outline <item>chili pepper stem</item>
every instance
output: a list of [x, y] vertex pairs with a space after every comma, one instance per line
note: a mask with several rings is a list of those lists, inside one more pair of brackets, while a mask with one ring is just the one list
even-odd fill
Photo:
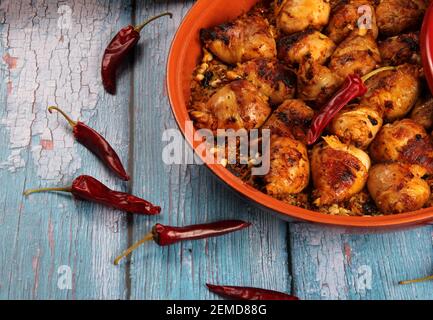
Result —
[[77, 124], [77, 122], [72, 120], [64, 111], [59, 108], [54, 106], [50, 106], [49, 108], [48, 106], [48, 110], [51, 114], [53, 110], [54, 110], [60, 113], [67, 121], [71, 126], [71, 127], [75, 127]]
[[397, 70], [397, 68], [392, 66], [387, 66], [389, 67], [382, 67], [372, 71], [361, 78], [362, 79], [364, 83], [372, 77], [378, 74], [379, 73], [386, 71], [392, 71]]
[[430, 276], [422, 278], [412, 280], [402, 281], [399, 282], [400, 285], [405, 285], [410, 284], [423, 282], [433, 280], [433, 275], [431, 276]]
[[119, 264], [121, 260], [129, 255], [135, 250], [143, 244], [154, 239], [154, 236], [152, 232], [148, 234], [144, 237], [144, 238], [137, 242], [133, 245], [130, 247], [114, 260], [114, 265], [119, 265]]
[[171, 20], [173, 16], [173, 14], [169, 12], [166, 12], [151, 18], [150, 19], [135, 27], [134, 26], [135, 31], [140, 32], [145, 26], [154, 21], [164, 16], [170, 16]]
[[49, 188], [33, 189], [27, 190], [23, 192], [24, 197], [25, 196], [28, 196], [35, 193], [48, 192], [66, 192], [70, 193], [72, 192], [72, 188], [68, 187], [60, 187], [58, 188]]

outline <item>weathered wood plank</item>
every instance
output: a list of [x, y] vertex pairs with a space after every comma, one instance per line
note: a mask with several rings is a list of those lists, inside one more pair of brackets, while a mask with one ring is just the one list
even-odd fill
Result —
[[422, 228], [389, 233], [355, 234], [353, 230], [348, 230], [303, 224], [290, 224], [290, 231], [294, 284], [295, 293], [306, 299], [433, 299], [433, 282], [421, 284], [402, 286], [398, 285], [398, 281], [428, 275], [433, 272], [433, 258], [432, 227], [428, 226]]
[[[327, 229], [302, 223], [290, 225], [289, 249], [286, 242], [286, 224], [266, 214], [251, 208], [218, 182], [203, 166], [167, 166], [162, 163], [161, 155], [164, 144], [161, 140], [163, 129], [176, 128], [165, 94], [165, 61], [174, 32], [193, 1], [137, 1], [136, 22], [168, 9], [175, 13], [175, 20], [159, 20], [144, 30], [133, 71], [128, 68], [121, 75], [118, 95], [114, 97], [104, 94], [99, 79], [99, 63], [103, 48], [120, 27], [130, 23], [132, 12], [128, 1], [44, 1], [22, 2], [3, 0], [0, 4], [0, 75], [6, 81], [0, 82], [0, 178], [4, 186], [0, 195], [0, 298], [72, 299], [97, 298], [127, 299], [156, 298], [212, 299], [203, 284], [209, 282], [259, 286], [289, 292], [291, 279], [288, 268], [292, 267], [295, 293], [304, 299], [432, 299], [432, 282], [410, 286], [397, 286], [398, 280], [430, 274], [433, 270], [432, 227], [426, 227], [409, 231], [370, 235], [354, 234], [342, 229]], [[72, 200], [68, 197], [46, 194], [24, 199], [20, 194], [25, 188], [70, 183], [74, 176], [83, 173], [94, 175], [112, 187], [127, 190], [128, 185], [118, 181], [88, 152], [74, 142], [63, 120], [54, 115], [49, 117], [45, 109], [48, 104], [57, 104], [103, 133], [115, 146], [124, 161], [128, 161], [129, 132], [133, 131], [134, 192], [162, 205], [165, 213], [159, 218], [136, 218], [128, 225], [126, 216], [116, 211]], [[112, 266], [112, 259], [133, 240], [137, 240], [157, 222], [179, 225], [218, 220], [225, 218], [241, 218], [255, 223], [251, 229], [221, 238], [185, 243], [168, 248], [148, 244], [133, 255], [132, 265]], [[70, 267], [72, 272], [72, 290], [62, 290], [65, 269], [61, 266]], [[135, 83], [133, 100], [128, 111], [131, 75]], [[72, 11], [71, 25], [67, 23], [68, 6]], [[129, 116], [134, 120], [130, 129]]]
[[[126, 1], [71, 1], [2, 1], [1, 55], [4, 61], [1, 70], [4, 81], [0, 84], [0, 93], [3, 106], [0, 111], [1, 122], [0, 133], [0, 179], [6, 187], [0, 196], [3, 208], [0, 212], [0, 298], [16, 299], [21, 298], [43, 299], [126, 298], [125, 275], [112, 265], [112, 257], [127, 243], [123, 230], [127, 230], [125, 215], [113, 210], [73, 200], [67, 196], [49, 194], [35, 195], [25, 200], [21, 195], [23, 189], [41, 186], [69, 184], [76, 175], [84, 173], [97, 177], [112, 187], [123, 188], [127, 187], [112, 176], [95, 157], [73, 140], [70, 130], [63, 119], [46, 111], [47, 106], [55, 104], [89, 124], [105, 135], [116, 148], [123, 159], [127, 161], [129, 137], [128, 109], [125, 105], [129, 99], [130, 83], [128, 75], [121, 78], [121, 89], [116, 97], [110, 97], [105, 94], [100, 82], [99, 68], [102, 51], [117, 29], [130, 22], [131, 8]], [[68, 288], [68, 270], [72, 271], [71, 288]]]
[[286, 291], [290, 290], [290, 277], [288, 273], [286, 234], [286, 224], [268, 215], [251, 208], [220, 183], [204, 167], [164, 165], [161, 156], [164, 145], [161, 141], [163, 130], [170, 128], [177, 128], [172, 116], [165, 92], [165, 67], [169, 46], [177, 27], [193, 1], [172, 1], [138, 1], [136, 20], [141, 21], [152, 15], [168, 10], [174, 12], [176, 17], [171, 21], [162, 19], [143, 29], [141, 47], [135, 68], [134, 111], [136, 121], [134, 141], [134, 191], [139, 194], [163, 206], [163, 215], [159, 218], [134, 218], [133, 239], [135, 241], [148, 232], [154, 223], [159, 222], [175, 225], [182, 225], [212, 221], [228, 218], [238, 218], [252, 221], [255, 225], [249, 230], [219, 238], [181, 244], [163, 249], [149, 243], [132, 256], [131, 275], [131, 299], [198, 299], [213, 298], [205, 287], [205, 282], [224, 283], [238, 285], [252, 285]]

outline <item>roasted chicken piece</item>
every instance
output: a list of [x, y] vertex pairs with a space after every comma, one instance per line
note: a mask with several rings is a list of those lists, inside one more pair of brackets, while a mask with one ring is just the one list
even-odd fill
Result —
[[395, 161], [401, 161], [403, 152], [411, 144], [412, 144], [418, 140], [423, 140], [427, 135], [423, 127], [410, 119], [402, 119], [404, 120], [393, 122], [395, 123], [384, 125], [370, 146], [370, 155], [373, 161], [377, 163]]
[[428, 0], [381, 0], [376, 8], [376, 12], [377, 24], [381, 35], [390, 36], [397, 35], [403, 31], [415, 28], [421, 25], [422, 19], [428, 4]]
[[395, 70], [390, 70], [381, 72], [366, 81], [368, 91], [361, 101], [361, 104], [366, 105], [377, 110], [380, 114], [384, 116], [384, 120], [390, 122], [402, 118], [408, 114], [418, 98], [420, 90], [420, 84], [418, 67], [410, 64], [405, 64], [400, 66]]
[[422, 208], [428, 202], [430, 195], [430, 188], [426, 181], [421, 178], [427, 173], [424, 168], [417, 165], [398, 163], [393, 163], [389, 164], [379, 164], [372, 167], [370, 171], [367, 185], [370, 193], [380, 211], [385, 214], [400, 213], [414, 211]]
[[419, 43], [419, 37], [417, 33], [406, 33], [408, 34], [403, 34], [393, 37], [388, 38], [383, 41], [379, 42], [379, 49], [382, 59], [383, 65], [397, 66], [405, 63], [420, 64], [421, 61]]
[[338, 137], [344, 143], [352, 144], [358, 148], [366, 149], [377, 135], [383, 123], [381, 116], [376, 110], [363, 105], [353, 105], [345, 107], [340, 113], [338, 113], [331, 123], [329, 128], [330, 132]]
[[306, 139], [306, 135], [310, 127], [311, 121], [314, 116], [314, 111], [301, 100], [287, 100], [276, 109], [265, 123], [262, 128], [271, 130], [271, 134], [286, 137], [291, 137], [305, 143]]
[[203, 55], [201, 63], [194, 70], [190, 88], [191, 90], [191, 99], [194, 103], [207, 102], [210, 98], [217, 90], [232, 81], [225, 76], [229, 70], [229, 67], [213, 57], [207, 50], [203, 50]]
[[420, 99], [417, 102], [411, 113], [410, 118], [414, 121], [422, 126], [427, 130], [428, 130], [432, 129], [433, 125], [433, 96], [432, 98], [430, 94], [429, 97]]
[[233, 79], [240, 78], [248, 80], [258, 88], [261, 93], [269, 98], [271, 103], [275, 105], [281, 104], [284, 100], [293, 98], [296, 91], [296, 73], [274, 59], [269, 59], [257, 58], [240, 65], [234, 70], [227, 75]]
[[422, 126], [409, 119], [404, 119], [391, 124], [385, 125], [370, 146], [370, 154], [372, 159], [376, 162], [383, 162], [396, 161], [419, 165], [424, 167], [431, 175], [433, 172], [433, 145], [431, 139], [427, 134]]
[[345, 3], [348, 1], [346, 0], [329, 0], [329, 2], [331, 6], [331, 11], [332, 9], [331, 14], [332, 12], [332, 11], [336, 9], [337, 7], [343, 3]]
[[234, 64], [247, 61], [254, 58], [272, 58], [276, 57], [276, 44], [271, 27], [267, 20], [261, 16], [256, 14], [246, 14], [231, 22], [225, 23], [215, 27], [207, 29], [200, 30], [200, 37], [205, 47], [218, 57], [222, 61], [229, 64]]
[[[336, 43], [340, 43], [351, 34], [356, 34], [360, 35], [371, 34], [375, 40], [378, 35], [378, 29], [376, 23], [375, 11], [369, 0], [351, 0], [347, 3], [343, 2], [333, 10], [326, 32], [331, 39]], [[369, 16], [369, 20], [361, 18], [367, 15]]]
[[316, 145], [313, 149], [311, 159], [311, 171], [315, 189], [313, 193], [315, 199], [314, 203], [318, 206], [334, 204], [348, 199], [362, 190], [367, 182], [368, 172], [370, 168], [370, 160], [368, 154], [352, 145], [347, 145], [340, 142], [337, 137], [333, 136], [323, 137], [325, 141]]
[[368, 34], [364, 36], [356, 35], [352, 35], [345, 39], [337, 48], [331, 58], [329, 66], [331, 70], [344, 79], [351, 74], [356, 74], [360, 76], [365, 75], [376, 68], [380, 64], [381, 60], [380, 53], [373, 35]]
[[328, 68], [317, 63], [307, 61], [301, 65], [298, 71], [298, 98], [309, 102], [312, 106], [319, 107], [323, 105], [340, 87], [344, 80], [344, 79], [339, 76]]
[[194, 105], [190, 111], [191, 118], [195, 121], [195, 125], [199, 128], [205, 128], [215, 131], [218, 129], [244, 129], [248, 130], [262, 126], [270, 114], [271, 109], [267, 101], [267, 97], [263, 96], [253, 84], [246, 80], [238, 80], [232, 82], [218, 90], [209, 100], [207, 103], [199, 103]]
[[328, 24], [331, 8], [328, 0], [275, 0], [274, 10], [276, 18], [277, 27], [289, 34], [290, 34], [305, 30], [309, 27], [320, 30], [324, 26]]
[[277, 197], [280, 197], [289, 194], [296, 194], [301, 192], [308, 186], [309, 182], [310, 171], [308, 155], [306, 146], [300, 142], [288, 137], [271, 136], [270, 155], [270, 172], [264, 177], [265, 187], [267, 194]]
[[333, 41], [323, 34], [313, 29], [309, 29], [304, 31], [283, 37], [277, 42], [278, 52], [278, 57], [289, 65], [296, 66], [301, 65], [305, 59], [321, 64], [325, 63], [333, 53], [336, 47]]

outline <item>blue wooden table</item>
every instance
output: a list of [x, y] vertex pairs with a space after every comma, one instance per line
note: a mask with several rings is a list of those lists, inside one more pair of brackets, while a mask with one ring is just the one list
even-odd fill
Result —
[[[0, 5], [0, 98], [0, 299], [215, 299], [204, 286], [206, 282], [263, 287], [293, 293], [304, 299], [433, 299], [433, 282], [399, 287], [398, 280], [428, 275], [433, 272], [432, 226], [405, 231], [367, 235], [343, 229], [333, 229], [302, 223], [286, 223], [249, 205], [223, 186], [202, 166], [169, 166], [162, 163], [163, 130], [177, 128], [168, 103], [165, 87], [165, 65], [170, 44], [177, 27], [194, 1], [190, 0], [119, 1], [73, 0], [56, 1], [48, 0], [23, 1], [1, 0]], [[24, 198], [21, 193], [28, 188], [68, 184], [79, 174], [91, 174], [113, 188], [132, 192], [163, 206], [162, 217], [135, 217], [96, 205], [75, 201], [68, 196], [45, 194]], [[147, 244], [133, 254], [130, 260], [118, 267], [112, 265], [113, 258], [130, 244], [143, 236], [155, 222], [182, 225], [218, 220], [225, 218], [240, 218], [253, 222], [254, 226], [248, 230], [216, 239], [185, 243], [165, 248]], [[119, 93], [114, 97], [104, 93], [99, 76], [101, 55], [106, 44], [121, 27], [167, 10], [174, 12], [174, 20], [161, 19], [148, 26], [130, 64], [126, 64], [119, 78]], [[55, 105], [86, 122], [105, 135], [118, 151], [133, 177], [132, 183], [123, 183], [113, 177], [92, 154], [74, 141], [65, 121], [57, 115], [49, 115], [46, 110], [47, 105]]]

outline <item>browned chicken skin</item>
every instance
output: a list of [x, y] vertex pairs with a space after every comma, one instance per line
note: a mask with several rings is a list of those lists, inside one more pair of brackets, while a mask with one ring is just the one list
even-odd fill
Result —
[[270, 129], [272, 134], [285, 137], [290, 137], [305, 143], [306, 139], [306, 134], [310, 127], [311, 121], [314, 115], [314, 111], [301, 100], [287, 100], [277, 108], [265, 123], [262, 129]]
[[200, 37], [205, 46], [222, 61], [229, 64], [234, 64], [247, 61], [254, 58], [274, 58], [276, 55], [276, 43], [270, 26], [267, 20], [256, 14], [246, 14], [233, 21], [222, 24], [213, 28], [206, 29], [202, 29], [200, 33]]
[[304, 31], [283, 37], [278, 42], [278, 58], [290, 65], [295, 66], [295, 67], [301, 64], [306, 60], [312, 61], [321, 64], [325, 63], [332, 54], [336, 47], [334, 43], [330, 38], [313, 29], [309, 29]]
[[[431, 180], [426, 179], [433, 177], [433, 138], [425, 131], [433, 128], [433, 100], [431, 96], [420, 98], [422, 72], [420, 60], [418, 30], [428, 0], [267, 0], [233, 21], [202, 30], [200, 35], [204, 48], [203, 60], [193, 73], [192, 96], [189, 113], [197, 129], [209, 129], [215, 133], [220, 129], [269, 129], [271, 136], [269, 166], [269, 173], [262, 176], [252, 176], [253, 156], [240, 154], [239, 145], [233, 146], [237, 160], [245, 158], [247, 162], [239, 166], [224, 162], [232, 172], [269, 195], [290, 204], [331, 214], [346, 215], [363, 215], [376, 214], [378, 209], [384, 214], [398, 213], [416, 210], [429, 205]], [[381, 71], [366, 81], [368, 93], [342, 109], [334, 118], [326, 129], [330, 136], [326, 136], [308, 152], [306, 145], [306, 136], [315, 112], [331, 98], [350, 74], [363, 76], [381, 66], [395, 66], [396, 70]], [[372, 14], [371, 29], [359, 27], [368, 20], [361, 20], [369, 10]], [[226, 147], [221, 156], [228, 158], [230, 148]], [[265, 137], [263, 130], [261, 138], [252, 142], [250, 146]], [[259, 148], [256, 157], [266, 150]], [[371, 168], [370, 155], [375, 165]], [[314, 189], [308, 188], [311, 181]]]
[[309, 27], [316, 29], [320, 29], [328, 23], [331, 7], [328, 0], [275, 0], [274, 7], [277, 27], [289, 34], [305, 30]]
[[379, 42], [379, 50], [381, 54], [383, 65], [397, 66], [405, 63], [420, 64], [421, 61], [419, 43], [419, 39], [418, 34], [414, 33], [409, 33], [407, 34], [403, 34], [393, 37], [388, 38], [383, 41]]
[[422, 126], [427, 130], [429, 130], [433, 128], [433, 97], [429, 96], [429, 97], [418, 100], [416, 104], [411, 113], [410, 118], [414, 121]]
[[271, 136], [270, 157], [270, 171], [264, 178], [266, 192], [270, 195], [280, 197], [289, 194], [297, 194], [303, 191], [309, 184], [310, 169], [307, 149], [304, 144], [289, 137], [285, 137]]
[[404, 119], [391, 124], [385, 125], [370, 146], [370, 156], [377, 163], [395, 161], [419, 165], [424, 167], [430, 174], [433, 173], [433, 146], [430, 138], [427, 134], [422, 126], [409, 119]]
[[315, 199], [315, 204], [319, 206], [337, 203], [348, 199], [362, 190], [367, 182], [368, 172], [370, 165], [370, 161], [369, 157], [365, 152], [350, 145], [343, 144], [334, 136], [324, 137], [325, 142], [316, 145], [313, 149], [311, 159], [311, 170], [315, 189], [314, 193]]
[[334, 11], [338, 6], [347, 2], [346, 0], [330, 0], [329, 2], [331, 6], [331, 10]]
[[332, 121], [329, 129], [331, 133], [337, 136], [343, 143], [350, 143], [359, 148], [366, 149], [376, 136], [382, 126], [383, 122], [380, 114], [375, 110], [363, 105], [352, 105], [344, 108]]
[[360, 103], [375, 109], [384, 116], [384, 119], [389, 122], [402, 118], [408, 114], [418, 98], [420, 90], [420, 85], [418, 67], [410, 64], [405, 64], [400, 66], [395, 70], [381, 72], [376, 75], [367, 81], [366, 84], [369, 90]]
[[242, 78], [249, 81], [258, 88], [261, 93], [269, 98], [271, 103], [276, 105], [281, 104], [284, 100], [293, 98], [296, 91], [296, 73], [274, 59], [268, 59], [258, 58], [247, 62], [238, 66], [234, 71], [228, 74], [234, 78]]
[[426, 181], [422, 179], [426, 172], [424, 168], [416, 165], [397, 163], [381, 164], [372, 167], [369, 174], [368, 185], [368, 189], [377, 206], [383, 214], [389, 214], [400, 213], [414, 211], [422, 208], [428, 202], [430, 195], [430, 188]]
[[404, 31], [420, 26], [423, 16], [428, 4], [428, 0], [381, 0], [379, 4], [377, 5], [376, 10], [377, 25], [381, 34], [387, 36], [391, 36], [396, 35]]
[[244, 129], [249, 130], [255, 128], [259, 128], [265, 121], [271, 113], [271, 108], [267, 102], [267, 98], [260, 94], [257, 88], [249, 82], [245, 80], [236, 80], [218, 90], [209, 100], [206, 104], [199, 104], [194, 106], [190, 113], [191, 116], [195, 121], [197, 127], [209, 129], [215, 131], [218, 129]]
[[[336, 43], [342, 42], [345, 38], [351, 34], [363, 35], [367, 33], [372, 35], [375, 40], [378, 35], [378, 29], [376, 23], [375, 12], [373, 7], [368, 0], [352, 0], [347, 3], [342, 1], [333, 11], [325, 33]], [[361, 29], [359, 28], [363, 13], [367, 14], [371, 13], [371, 21], [367, 21], [371, 25], [363, 24]]]
[[381, 60], [380, 54], [375, 39], [369, 34], [364, 36], [356, 35], [352, 35], [345, 39], [337, 48], [331, 58], [329, 66], [330, 70], [334, 72], [344, 79], [351, 74], [356, 74], [360, 76], [365, 75], [376, 68], [380, 64]]
[[298, 98], [309, 102], [313, 106], [320, 107], [331, 98], [334, 93], [339, 89], [344, 80], [344, 79], [339, 76], [328, 68], [317, 63], [306, 61], [299, 67], [298, 74]]

